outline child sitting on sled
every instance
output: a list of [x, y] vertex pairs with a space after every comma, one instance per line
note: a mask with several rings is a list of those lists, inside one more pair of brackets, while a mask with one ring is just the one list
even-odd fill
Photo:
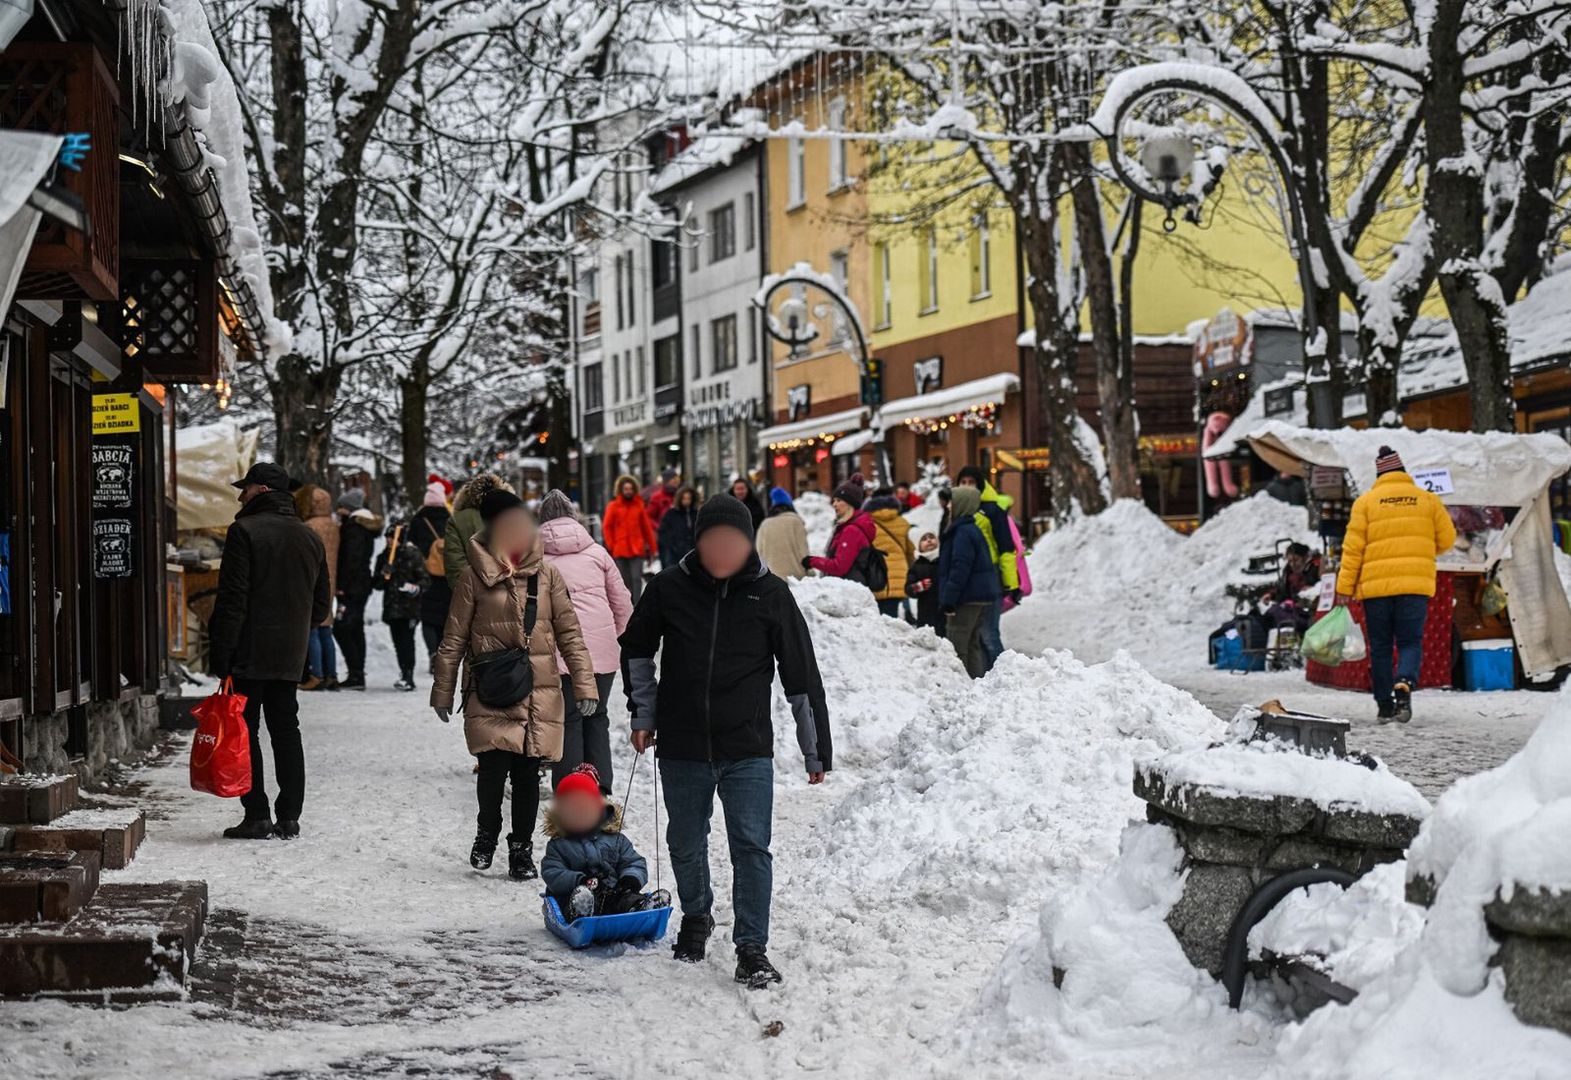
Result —
[[568, 922], [588, 916], [621, 914], [670, 906], [670, 895], [663, 890], [645, 896], [642, 891], [648, 880], [646, 861], [622, 832], [622, 811], [603, 797], [595, 769], [587, 763], [558, 782], [543, 828], [550, 838], [540, 869], [548, 893], [555, 898]]

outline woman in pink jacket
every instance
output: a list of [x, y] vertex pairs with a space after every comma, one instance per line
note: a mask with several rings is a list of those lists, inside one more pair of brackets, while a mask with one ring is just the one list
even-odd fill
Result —
[[619, 636], [625, 628], [633, 610], [632, 599], [611, 555], [593, 539], [577, 519], [572, 502], [562, 491], [553, 489], [541, 500], [538, 513], [545, 556], [566, 583], [593, 665], [599, 696], [599, 708], [591, 717], [581, 718], [574, 705], [572, 687], [567, 667], [558, 656], [565, 702], [563, 756], [553, 767], [553, 786], [586, 762], [596, 769], [602, 791], [609, 796], [612, 790], [612, 765], [609, 740], [609, 720], [606, 707], [620, 660]]

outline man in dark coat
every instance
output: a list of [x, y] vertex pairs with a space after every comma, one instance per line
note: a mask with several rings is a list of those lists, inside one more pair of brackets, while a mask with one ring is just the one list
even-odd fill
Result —
[[365, 507], [365, 491], [350, 487], [338, 499], [337, 510], [340, 520], [340, 540], [336, 580], [339, 611], [334, 624], [334, 635], [344, 656], [348, 672], [347, 678], [340, 683], [340, 689], [365, 690], [366, 643], [364, 621], [365, 608], [373, 588], [372, 559], [376, 540], [382, 530], [382, 519]]
[[[237, 483], [242, 505], [226, 536], [214, 612], [209, 627], [211, 673], [233, 678], [235, 691], [246, 696], [245, 714], [250, 733], [252, 789], [241, 799], [245, 814], [243, 823], [225, 830], [225, 837], [235, 839], [293, 838], [298, 836], [305, 782], [305, 765], [298, 718], [297, 685], [305, 663], [311, 629], [323, 622], [330, 610], [329, 576], [322, 541], [297, 515], [285, 471], [273, 463], [259, 462]], [[269, 806], [259, 735], [264, 718], [268, 729], [279, 791], [275, 805]]]
[[833, 764], [826, 698], [807, 626], [786, 582], [763, 566], [754, 549], [753, 519], [746, 506], [728, 494], [710, 498], [697, 514], [695, 550], [649, 583], [620, 639], [635, 751], [655, 745], [669, 823], [667, 837], [684, 917], [673, 953], [677, 960], [700, 962], [713, 926], [707, 835], [717, 793], [726, 819], [733, 870], [734, 941], [738, 960], [735, 979], [757, 989], [781, 980], [766, 956], [772, 879], [773, 736], [770, 698], [777, 668], [793, 717], [809, 783], [820, 784]]

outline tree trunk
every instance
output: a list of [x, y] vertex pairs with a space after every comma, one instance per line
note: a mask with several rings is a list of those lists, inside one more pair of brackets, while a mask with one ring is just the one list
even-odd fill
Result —
[[1086, 278], [1093, 355], [1096, 365], [1098, 398], [1110, 491], [1113, 499], [1141, 497], [1138, 456], [1138, 437], [1132, 367], [1123, 361], [1117, 287], [1100, 202], [1100, 194], [1087, 143], [1067, 143], [1064, 152], [1072, 182], [1071, 190], [1078, 249]]
[[1427, 178], [1425, 189], [1425, 209], [1433, 226], [1440, 285], [1469, 375], [1473, 431], [1513, 430], [1514, 416], [1506, 313], [1499, 287], [1483, 265], [1484, 179], [1470, 152], [1462, 103], [1467, 81], [1457, 39], [1464, 22], [1465, 0], [1436, 0], [1429, 38], [1430, 78], [1425, 85]]
[[270, 386], [277, 433], [277, 461], [291, 476], [304, 482], [327, 486], [333, 481], [330, 472], [332, 413], [338, 390], [339, 377], [316, 368], [310, 359], [292, 352], [278, 360]]
[[405, 490], [412, 500], [418, 498], [427, 484], [428, 432], [428, 383], [419, 371], [424, 365], [417, 365], [417, 370], [399, 379], [400, 401], [400, 443], [402, 459], [402, 478]]

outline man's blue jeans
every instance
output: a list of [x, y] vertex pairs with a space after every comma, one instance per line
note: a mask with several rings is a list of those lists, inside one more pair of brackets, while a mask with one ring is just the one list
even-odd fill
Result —
[[[1393, 687], [1396, 681], [1404, 681], [1412, 688], [1416, 688], [1420, 672], [1423, 633], [1426, 621], [1429, 597], [1410, 594], [1367, 599], [1363, 602], [1368, 638], [1372, 692], [1378, 706], [1383, 709], [1391, 707]], [[1393, 647], [1395, 651], [1395, 669], [1393, 674]]]
[[324, 679], [333, 680], [337, 678], [336, 653], [332, 626], [313, 626], [308, 639], [308, 668], [312, 675]]
[[711, 915], [714, 900], [709, 865], [708, 841], [715, 794], [719, 795], [726, 823], [733, 874], [732, 901], [734, 916], [733, 941], [736, 945], [767, 945], [772, 884], [771, 838], [773, 787], [773, 758], [760, 757], [729, 761], [708, 762], [660, 759], [659, 769], [669, 821], [666, 836], [683, 916]]
[[986, 663], [986, 670], [990, 671], [1004, 651], [1001, 634], [1001, 617], [1003, 613], [1003, 602], [1001, 598], [992, 602], [984, 614], [981, 626], [981, 643]]

